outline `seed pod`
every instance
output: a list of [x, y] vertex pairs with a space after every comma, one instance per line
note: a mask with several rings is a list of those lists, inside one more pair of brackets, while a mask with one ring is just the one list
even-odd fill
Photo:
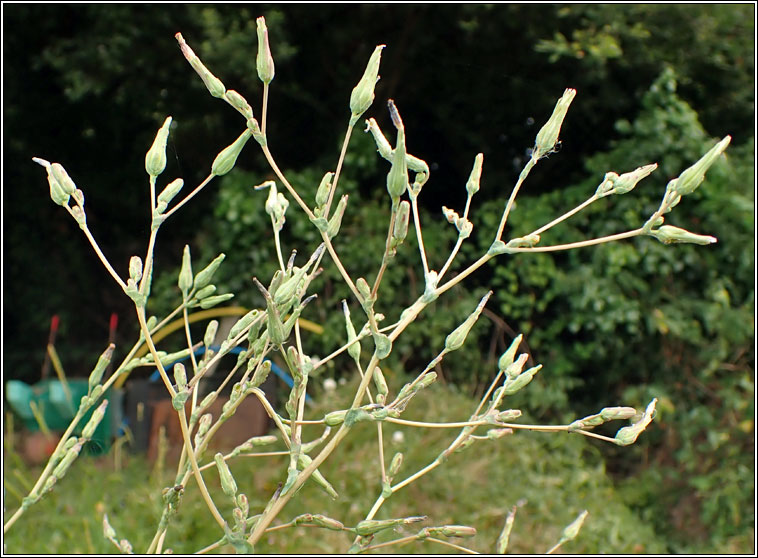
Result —
[[258, 45], [258, 52], [256, 60], [256, 66], [258, 75], [262, 82], [268, 84], [273, 80], [275, 73], [274, 63], [269, 45], [268, 32], [264, 17], [258, 17], [256, 21], [257, 27]]
[[687, 195], [692, 193], [704, 180], [707, 171], [724, 151], [731, 141], [731, 136], [725, 136], [722, 140], [713, 147], [699, 160], [680, 175], [673, 188], [679, 195]]
[[76, 186], [74, 182], [70, 177], [62, 165], [58, 163], [52, 163], [49, 169], [56, 181], [64, 192], [68, 195], [72, 195], [76, 191]]
[[532, 159], [536, 161], [551, 151], [554, 147], [558, 140], [560, 129], [567, 112], [568, 108], [576, 94], [576, 90], [572, 89], [566, 89], [561, 97], [556, 104], [553, 113], [545, 125], [541, 128], [536, 137], [534, 149], [532, 155]]
[[227, 339], [230, 340], [236, 337], [256, 319], [260, 313], [259, 309], [255, 309], [248, 312], [233, 325], [228, 334]]
[[201, 289], [210, 284], [213, 275], [225, 257], [224, 253], [219, 254], [213, 261], [196, 275], [194, 281], [194, 287], [197, 289]]
[[237, 492], [237, 485], [221, 453], [216, 453], [214, 458], [220, 477], [222, 489], [226, 495], [234, 498]]
[[351, 94], [350, 103], [350, 108], [352, 116], [351, 120], [354, 122], [370, 107], [374, 99], [374, 92], [375, 86], [379, 78], [378, 73], [380, 62], [381, 52], [385, 45], [379, 45], [375, 49], [370, 58], [363, 75], [359, 82], [353, 90]]
[[482, 170], [483, 158], [483, 154], [479, 153], [475, 158], [475, 162], [468, 180], [466, 184], [466, 189], [469, 196], [472, 196], [478, 192], [480, 188], [480, 181]]
[[159, 195], [157, 199], [157, 205], [156, 210], [160, 213], [164, 212], [170, 202], [182, 188], [184, 184], [183, 179], [177, 178], [166, 186], [162, 192]]
[[185, 57], [201, 78], [212, 96], [219, 98], [223, 97], [225, 92], [225, 88], [222, 82], [209, 71], [186, 43], [180, 32], [175, 35], [175, 36]]
[[489, 291], [481, 300], [473, 313], [467, 317], [465, 321], [452, 332], [447, 337], [445, 341], [445, 351], [450, 352], [455, 351], [461, 347], [474, 324], [478, 319], [484, 306], [493, 292]]
[[172, 117], [168, 116], [161, 127], [158, 131], [151, 147], [147, 153], [145, 159], [145, 168], [148, 174], [152, 177], [156, 177], [164, 171], [167, 162], [166, 153], [166, 145], [170, 127], [172, 121]]
[[243, 96], [234, 90], [227, 90], [224, 95], [224, 97], [227, 101], [233, 107], [244, 116], [246, 120], [254, 118], [252, 109], [249, 104]]
[[327, 172], [323, 177], [317, 190], [315, 199], [317, 208], [325, 205], [328, 200], [328, 196], [334, 174], [333, 172]]
[[691, 243], [701, 245], [706, 245], [718, 242], [715, 237], [704, 235], [699, 235], [678, 227], [665, 225], [648, 233], [664, 244], [683, 243]]
[[102, 353], [97, 362], [88, 379], [88, 391], [91, 392], [96, 385], [99, 385], [105, 370], [110, 362], [115, 348], [115, 345], [111, 343], [106, 350]]
[[236, 161], [244, 146], [253, 134], [247, 127], [238, 138], [230, 145], [221, 151], [213, 161], [211, 172], [216, 176], [221, 176], [226, 174], [234, 168]]
[[523, 334], [519, 334], [512, 342], [508, 349], [503, 354], [498, 361], [498, 370], [504, 370], [513, 363], [514, 356], [523, 338]]

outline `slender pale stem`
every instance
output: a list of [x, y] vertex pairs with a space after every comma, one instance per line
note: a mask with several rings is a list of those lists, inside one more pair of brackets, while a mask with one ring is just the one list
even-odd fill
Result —
[[266, 135], [267, 123], [268, 104], [269, 90], [269, 83], [264, 82], [263, 91], [263, 95], [261, 117], [261, 131], [264, 136]]
[[502, 236], [504, 228], [516, 197], [519, 191], [521, 186], [531, 170], [535, 166], [537, 161], [535, 159], [531, 158], [527, 163], [521, 173], [508, 201], [500, 222], [495, 239], [500, 240]]
[[178, 209], [184, 205], [198, 193], [214, 178], [215, 174], [211, 174], [202, 182], [191, 192], [183, 199], [172, 208], [164, 214], [164, 219], [166, 219], [176, 212]]
[[[438, 281], [441, 280], [444, 275], [454, 260], [464, 240], [463, 236], [459, 234], [454, 247], [445, 263], [438, 273]], [[464, 222], [467, 220], [470, 208], [472, 198], [472, 194], [468, 193], [466, 202], [462, 218]]]
[[429, 274], [429, 269], [425, 250], [424, 246], [419, 214], [416, 196], [410, 195], [411, 206], [414, 220], [414, 226], [416, 233], [418, 245], [424, 271], [424, 277], [426, 278]]
[[339, 179], [347, 148], [354, 124], [351, 122], [348, 126], [339, 157], [330, 189], [328, 198], [323, 213], [324, 218], [328, 218], [329, 211], [335, 193], [337, 188], [337, 184]]
[[536, 235], [540, 234], [572, 216], [585, 208], [599, 199], [599, 196], [593, 195], [578, 206], [559, 217], [532, 232], [531, 235]]
[[[85, 222], [84, 228], [82, 228], [83, 232], [93, 248], [96, 254], [108, 272], [119, 285], [122, 289], [126, 289], [126, 285], [111, 265], [101, 250]], [[66, 204], [66, 208], [73, 217], [73, 214], [70, 208]]]

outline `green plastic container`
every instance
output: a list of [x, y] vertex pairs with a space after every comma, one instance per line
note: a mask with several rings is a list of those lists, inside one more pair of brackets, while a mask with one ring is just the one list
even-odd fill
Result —
[[[11, 408], [19, 417], [27, 430], [38, 431], [40, 427], [32, 411], [30, 403], [35, 402], [41, 413], [47, 426], [51, 431], [64, 432], [77, 412], [82, 397], [87, 395], [88, 384], [86, 380], [69, 380], [67, 383], [70, 394], [70, 400], [60, 381], [56, 379], [47, 379], [31, 386], [21, 381], [9, 380], [6, 384], [6, 398]], [[105, 414], [87, 446], [89, 452], [95, 454], [106, 453], [110, 447], [115, 425], [114, 418], [118, 414], [113, 411], [121, 399], [114, 390], [109, 390], [104, 397], [110, 401]], [[79, 435], [98, 405], [94, 405], [79, 422], [73, 434]]]

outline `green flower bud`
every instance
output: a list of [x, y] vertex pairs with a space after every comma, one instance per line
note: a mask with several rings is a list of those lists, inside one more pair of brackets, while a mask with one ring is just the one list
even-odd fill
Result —
[[624, 194], [629, 192], [635, 187], [638, 182], [648, 176], [654, 171], [656, 170], [658, 165], [656, 163], [640, 167], [632, 171], [616, 177], [614, 181], [612, 178], [612, 187], [608, 193], [611, 194]]
[[334, 174], [333, 172], [327, 172], [323, 177], [317, 190], [315, 201], [316, 201], [316, 206], [319, 207], [325, 205], [328, 200], [328, 196]]
[[534, 246], [539, 243], [541, 237], [537, 234], [531, 234], [524, 237], [520, 237], [512, 239], [506, 244], [506, 248], [530, 248]]
[[88, 379], [88, 391], [91, 393], [95, 386], [99, 384], [103, 376], [104, 372], [111, 360], [115, 348], [115, 344], [110, 344], [104, 352], [99, 358]]
[[208, 309], [213, 307], [234, 297], [234, 293], [229, 293], [221, 295], [211, 296], [200, 301], [199, 306], [203, 309]]
[[375, 344], [375, 350], [377, 358], [381, 360], [387, 357], [391, 353], [392, 347], [392, 342], [388, 336], [384, 334], [380, 333], [374, 333], [373, 336]]
[[117, 535], [115, 529], [110, 525], [107, 514], [104, 514], [103, 519], [103, 531], [104, 537], [110, 540], [115, 542], [116, 537]]
[[184, 184], [183, 179], [177, 178], [166, 186], [162, 192], [158, 195], [156, 209], [158, 213], [163, 213], [171, 201], [182, 188]]
[[172, 399], [172, 407], [178, 411], [182, 411], [191, 393], [189, 389], [183, 389], [176, 392], [175, 396]]
[[680, 195], [684, 195], [691, 194], [704, 180], [707, 171], [724, 151], [731, 141], [731, 136], [726, 136], [694, 164], [683, 172], [676, 181], [673, 189]]
[[347, 336], [347, 342], [352, 344], [348, 347], [347, 352], [356, 363], [360, 362], [361, 345], [359, 341], [352, 343], [356, 338], [356, 333], [350, 317], [350, 312], [346, 302], [344, 299], [342, 302], [345, 319]]
[[224, 95], [224, 99], [233, 107], [244, 116], [246, 120], [251, 119], [254, 117], [252, 109], [244, 97], [234, 90], [227, 90]]
[[258, 17], [256, 21], [257, 25], [258, 46], [258, 52], [256, 60], [256, 66], [258, 75], [262, 82], [268, 84], [273, 80], [275, 73], [274, 63], [269, 45], [268, 32], [264, 17]]
[[386, 396], [388, 393], [388, 386], [386, 382], [385, 378], [381, 370], [378, 366], [374, 366], [373, 378], [377, 391], [378, 396]]
[[250, 382], [250, 387], [258, 387], [264, 383], [268, 376], [271, 370], [271, 361], [267, 360], [260, 364], [254, 374]]
[[364, 300], [371, 300], [371, 291], [369, 286], [367, 282], [363, 277], [359, 277], [356, 283], [356, 287], [359, 293]]
[[129, 264], [129, 275], [135, 282], [139, 282], [142, 276], [143, 266], [141, 258], [137, 256], [131, 256]]
[[482, 170], [483, 158], [483, 154], [479, 153], [476, 157], [470, 176], [466, 184], [466, 189], [469, 196], [472, 196], [478, 192], [480, 188], [480, 181]]
[[509, 379], [513, 379], [519, 375], [523, 369], [523, 367], [530, 356], [526, 353], [522, 353], [518, 358], [505, 369], [505, 374]]
[[237, 486], [229, 468], [224, 459], [223, 454], [217, 452], [214, 457], [214, 458], [220, 477], [222, 489], [226, 495], [234, 498], [237, 492]]
[[225, 253], [222, 253], [214, 259], [211, 263], [202, 270], [196, 274], [194, 281], [194, 287], [197, 289], [201, 289], [210, 284], [213, 275], [225, 257]]
[[343, 195], [338, 203], [337, 207], [328, 222], [326, 234], [329, 239], [333, 239], [338, 234], [345, 211], [348, 198], [348, 195]]
[[361, 79], [352, 92], [350, 100], [351, 120], [354, 123], [370, 106], [374, 99], [374, 92], [375, 86], [379, 78], [378, 73], [380, 62], [381, 52], [385, 45], [379, 45], [375, 49], [371, 56]]
[[183, 254], [182, 263], [178, 279], [178, 285], [185, 300], [189, 291], [192, 287], [193, 281], [191, 262], [190, 248], [189, 245], [185, 245]]
[[216, 337], [217, 332], [219, 323], [217, 320], [213, 320], [207, 324], [205, 334], [204, 332], [203, 342], [206, 348], [206, 352], [212, 345]]
[[79, 443], [67, 452], [52, 472], [52, 477], [59, 480], [64, 477], [68, 469], [79, 454], [82, 446]]
[[216, 289], [216, 285], [208, 285], [201, 289], [194, 295], [197, 300], [202, 300], [215, 293]]
[[465, 321], [452, 332], [447, 337], [445, 341], [445, 349], [448, 353], [454, 351], [460, 348], [464, 343], [466, 338], [474, 324], [478, 319], [484, 306], [492, 294], [490, 290], [481, 300], [473, 313], [467, 317]]
[[108, 405], [108, 400], [104, 400], [94, 412], [85, 426], [82, 431], [82, 438], [90, 439], [93, 435], [96, 429], [104, 417], [106, 409]]
[[707, 245], [718, 241], [715, 237], [704, 235], [699, 235], [677, 227], [665, 225], [658, 229], [650, 232], [649, 234], [665, 244], [680, 243], [691, 243], [701, 245]]
[[186, 43], [180, 32], [175, 35], [175, 36], [185, 57], [201, 78], [212, 96], [219, 98], [223, 97], [225, 92], [225, 88], [222, 82], [209, 71]]
[[179, 362], [174, 364], [174, 377], [176, 384], [179, 389], [184, 389], [187, 384], [187, 377], [185, 368], [183, 364]]
[[416, 385], [416, 391], [427, 387], [432, 384], [436, 380], [437, 376], [436, 372], [428, 372]]
[[566, 89], [563, 95], [558, 101], [551, 116], [546, 124], [541, 128], [536, 137], [534, 149], [532, 155], [532, 159], [536, 161], [551, 152], [558, 140], [560, 129], [567, 112], [568, 108], [576, 94], [576, 90], [572, 89]]
[[62, 165], [58, 163], [52, 163], [50, 167], [50, 171], [56, 181], [64, 192], [68, 195], [72, 195], [76, 191], [76, 186]]
[[79, 207], [83, 209], [84, 205], [84, 195], [81, 189], [75, 189], [73, 193], [72, 192], [72, 197], [74, 197], [75, 201]]
[[514, 357], [523, 338], [523, 334], [519, 334], [512, 342], [508, 349], [503, 354], [498, 361], [498, 370], [505, 370], [509, 365], [513, 363]]
[[371, 132], [377, 146], [377, 150], [382, 157], [390, 161], [392, 160], [393, 151], [390, 144], [379, 128], [374, 118], [371, 118], [366, 121], [367, 127], [365, 132]]
[[558, 544], [562, 544], [569, 541], [574, 539], [578, 535], [581, 528], [588, 514], [588, 510], [585, 510], [579, 514], [579, 515], [572, 523], [565, 528]]
[[325, 415], [324, 420], [326, 425], [331, 427], [336, 426], [343, 423], [347, 412], [346, 410], [340, 410], [331, 412]]
[[542, 365], [531, 368], [514, 378], [509, 378], [504, 385], [504, 391], [505, 395], [512, 395], [530, 383], [535, 374], [541, 369]]
[[57, 204], [62, 206], [67, 204], [69, 200], [70, 196], [66, 194], [62, 187], [55, 179], [48, 170], [48, 181], [50, 189], [50, 194], [52, 201]]
[[156, 177], [164, 171], [167, 162], [166, 153], [166, 145], [170, 127], [172, 121], [172, 117], [168, 116], [161, 127], [158, 131], [151, 147], [147, 153], [145, 159], [145, 168], [148, 174], [152, 177]]
[[[333, 487], [317, 469], [312, 473], [311, 478], [329, 494], [335, 501], [339, 496]], [[302, 470], [309, 466], [312, 462], [312, 458], [306, 454], [300, 453], [298, 456], [298, 467]]]
[[315, 525], [332, 530], [339, 531], [344, 530], [344, 525], [339, 521], [325, 516], [321, 514], [312, 514], [310, 522]]
[[399, 471], [403, 461], [403, 455], [400, 451], [394, 455], [389, 467], [388, 472], [388, 477], [393, 478]]
[[430, 536], [437, 536], [441, 535], [447, 537], [474, 537], [477, 533], [476, 529], [472, 527], [459, 525], [446, 525], [444, 526], [427, 528], [428, 534]]
[[224, 149], [218, 154], [213, 163], [211, 171], [213, 175], [218, 176], [224, 175], [231, 171], [234, 167], [238, 157], [247, 142], [253, 134], [249, 129], [245, 129], [235, 142]]
[[358, 523], [355, 529], [356, 534], [360, 536], [365, 536], [372, 535], [378, 532], [404, 524], [410, 524], [425, 520], [427, 518], [418, 516], [405, 518], [380, 520], [364, 520]]
[[405, 192], [408, 186], [408, 169], [406, 159], [406, 153], [404, 129], [402, 122], [393, 101], [389, 99], [388, 104], [393, 122], [397, 129], [397, 141], [392, 160], [392, 165], [387, 177], [387, 189], [393, 202], [393, 206], [397, 205], [399, 199]]
[[637, 412], [635, 408], [629, 407], [606, 407], [601, 410], [600, 415], [602, 417], [606, 420], [623, 420], [630, 419], [635, 416]]
[[657, 401], [655, 397], [647, 407], [641, 419], [636, 423], [630, 426], [622, 428], [618, 431], [615, 437], [615, 444], [622, 446], [626, 446], [634, 443], [641, 432], [644, 431], [647, 426], [652, 420], [655, 414], [655, 408]]
[[496, 542], [496, 554], [505, 554], [507, 548], [515, 517], [517, 507], [515, 505], [508, 514], [503, 528]]
[[231, 340], [235, 338], [257, 318], [260, 313], [259, 309], [255, 309], [248, 312], [233, 325], [227, 337], [227, 340]]
[[393, 231], [393, 238], [399, 241], [404, 240], [407, 234], [409, 222], [410, 209], [410, 205], [408, 201], [402, 201], [399, 206], [396, 216]]
[[194, 439], [195, 447], [199, 447], [202, 443], [206, 435], [210, 428], [212, 422], [213, 416], [209, 413], [205, 413], [207, 414], [203, 414], [199, 421], [197, 430], [195, 434]]
[[500, 412], [496, 415], [496, 419], [500, 422], [510, 422], [520, 417], [522, 413], [520, 410], [514, 409], [511, 409]]

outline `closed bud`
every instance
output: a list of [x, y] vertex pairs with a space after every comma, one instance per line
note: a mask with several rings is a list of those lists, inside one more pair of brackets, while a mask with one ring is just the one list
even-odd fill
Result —
[[179, 411], [183, 411], [185, 405], [191, 393], [189, 389], [180, 389], [172, 398], [172, 406], [175, 410]]
[[385, 397], [388, 393], [388, 386], [386, 382], [385, 378], [381, 370], [378, 366], [374, 366], [373, 379], [377, 390], [377, 394]]
[[371, 132], [377, 146], [377, 150], [383, 158], [391, 161], [392, 157], [392, 149], [391, 145], [381, 131], [374, 118], [371, 118], [366, 121], [367, 127], [365, 132]]
[[559, 544], [562, 544], [569, 541], [574, 539], [578, 535], [581, 528], [588, 514], [588, 510], [585, 510], [579, 514], [579, 515], [572, 523], [565, 528], [560, 539]]
[[541, 128], [536, 137], [534, 150], [532, 154], [532, 159], [536, 161], [551, 151], [554, 147], [558, 140], [561, 126], [566, 115], [568, 108], [576, 94], [576, 90], [572, 89], [566, 89], [563, 95], [558, 101], [551, 116], [546, 124]]
[[85, 426], [82, 431], [82, 438], [90, 439], [103, 418], [108, 404], [108, 400], [104, 400], [94, 412]]
[[315, 525], [332, 530], [339, 531], [344, 530], [344, 525], [339, 521], [325, 516], [321, 514], [313, 514], [310, 519], [310, 522]]
[[356, 283], [356, 287], [359, 293], [364, 300], [371, 300], [371, 291], [369, 286], [367, 282], [364, 277], [359, 277]]
[[317, 190], [315, 199], [317, 208], [325, 205], [328, 200], [328, 196], [334, 174], [333, 172], [327, 172], [323, 177]]
[[442, 535], [446, 537], [474, 537], [477, 533], [476, 529], [472, 527], [459, 525], [446, 525], [444, 526], [427, 528], [428, 534], [431, 536], [437, 536]]
[[268, 32], [264, 17], [258, 17], [256, 21], [257, 26], [258, 46], [258, 52], [256, 60], [256, 67], [258, 75], [262, 82], [268, 84], [273, 80], [275, 73], [274, 63], [269, 45]]
[[131, 256], [129, 264], [129, 275], [135, 282], [139, 282], [142, 276], [143, 266], [141, 258], [137, 256]]
[[647, 407], [641, 419], [636, 423], [630, 426], [622, 428], [618, 431], [615, 437], [615, 444], [622, 446], [626, 446], [634, 443], [641, 432], [644, 431], [647, 426], [652, 420], [655, 414], [655, 408], [657, 401], [655, 397]]
[[504, 385], [504, 391], [505, 395], [512, 395], [530, 383], [534, 376], [542, 367], [541, 364], [525, 371], [515, 378], [511, 379], [508, 379]]
[[422, 389], [427, 387], [432, 384], [436, 380], [437, 376], [436, 372], [428, 372], [418, 383], [416, 386], [417, 389]]
[[347, 411], [345, 410], [338, 411], [334, 411], [326, 414], [324, 420], [326, 425], [331, 427], [340, 425], [344, 422]]
[[520, 417], [522, 413], [520, 410], [514, 409], [510, 409], [498, 413], [496, 416], [497, 420], [501, 422], [509, 422], [516, 419]]
[[706, 245], [718, 242], [715, 237], [704, 235], [699, 235], [674, 226], [665, 225], [657, 229], [650, 232], [649, 234], [665, 244], [680, 243], [691, 243], [701, 245]]
[[376, 357], [380, 360], [384, 359], [391, 353], [392, 347], [392, 342], [388, 336], [384, 334], [380, 333], [374, 333], [373, 336], [375, 344], [375, 351]]
[[726, 136], [712, 148], [698, 161], [681, 174], [673, 187], [676, 192], [680, 195], [684, 195], [691, 194], [704, 180], [707, 171], [724, 151], [731, 141], [731, 136]]
[[333, 239], [338, 234], [345, 211], [348, 198], [348, 195], [343, 195], [338, 203], [337, 207], [328, 222], [326, 234], [329, 239]]
[[369, 108], [374, 99], [374, 92], [375, 86], [379, 78], [378, 73], [381, 56], [381, 52], [385, 45], [379, 45], [375, 49], [371, 56], [361, 79], [351, 93], [350, 103], [350, 107], [353, 123]]
[[657, 165], [656, 163], [640, 167], [639, 167], [633, 171], [620, 175], [612, 181], [613, 186], [609, 193], [614, 194], [624, 194], [630, 192], [636, 185], [640, 181], [657, 169]]
[[186, 43], [180, 32], [175, 35], [175, 36], [185, 57], [201, 78], [212, 96], [219, 98], [223, 97], [225, 92], [225, 88], [222, 82], [209, 71]]
[[606, 420], [621, 420], [630, 419], [635, 416], [637, 412], [635, 408], [629, 407], [606, 407], [601, 410], [600, 416]]
[[406, 158], [406, 153], [404, 129], [398, 112], [392, 100], [388, 100], [388, 104], [393, 122], [397, 129], [397, 140], [396, 145], [392, 159], [392, 165], [387, 177], [387, 189], [393, 202], [393, 206], [399, 202], [399, 198], [405, 193], [408, 185], [408, 168]]
[[258, 387], [264, 383], [270, 373], [271, 369], [271, 361], [267, 360], [259, 365], [250, 381], [250, 386], [255, 388]]
[[521, 372], [529, 357], [529, 355], [523, 352], [519, 357], [506, 368], [505, 371], [506, 376], [510, 379], [516, 378]]
[[187, 384], [187, 377], [185, 368], [183, 364], [179, 362], [174, 364], [174, 377], [176, 384], [179, 389], [184, 389]]
[[469, 196], [472, 196], [478, 192], [480, 188], [480, 181], [482, 170], [483, 158], [483, 154], [479, 153], [475, 158], [475, 161], [469, 178], [466, 184], [466, 189]]
[[207, 351], [213, 344], [216, 337], [217, 332], [219, 323], [217, 320], [212, 320], [207, 326], [204, 334], [203, 341]]
[[245, 129], [235, 142], [224, 149], [218, 154], [213, 163], [211, 171], [213, 175], [218, 176], [225, 175], [233, 169], [236, 163], [237, 159], [243, 148], [253, 134], [249, 129]]
[[498, 361], [498, 370], [504, 370], [511, 364], [512, 364], [517, 350], [523, 338], [523, 334], [519, 334], [512, 342], [508, 349], [503, 354]]
[[409, 202], [405, 201], [400, 203], [396, 216], [393, 231], [393, 238], [400, 241], [404, 240], [407, 234], [409, 222], [410, 206]]
[[[313, 471], [313, 472], [310, 478], [316, 482], [320, 486], [334, 499], [338, 499], [338, 494], [333, 487], [317, 469]], [[302, 470], [309, 466], [312, 462], [312, 458], [303, 452], [298, 455], [298, 467]]]
[[214, 458], [220, 477], [222, 489], [226, 495], [234, 498], [237, 492], [237, 485], [221, 453], [216, 453]]
[[189, 245], [185, 245], [183, 254], [182, 263], [178, 279], [178, 285], [182, 293], [184, 298], [186, 298], [189, 291], [192, 287], [193, 282], [190, 249]]
[[227, 293], [227, 294], [211, 296], [201, 300], [199, 304], [200, 308], [204, 309], [208, 309], [213, 307], [219, 304], [229, 300], [234, 297], [234, 293]]
[[394, 456], [390, 464], [388, 471], [388, 477], [393, 478], [399, 471], [403, 461], [403, 455], [400, 451], [394, 455]]
[[222, 253], [196, 275], [194, 281], [194, 287], [197, 289], [201, 289], [210, 284], [213, 275], [225, 257], [226, 254]]
[[73, 195], [77, 187], [62, 165], [58, 163], [52, 163], [49, 169], [56, 181], [67, 195]]
[[111, 344], [99, 358], [88, 379], [88, 391], [92, 391], [95, 386], [99, 384], [103, 376], [104, 372], [111, 360], [116, 345]]
[[216, 289], [216, 285], [208, 285], [201, 289], [194, 295], [197, 300], [202, 300], [206, 298], [215, 293]]
[[459, 221], [459, 216], [457, 212], [442, 205], [442, 211], [446, 219], [449, 223], [454, 224], [458, 219]]
[[246, 120], [251, 119], [254, 117], [252, 109], [249, 104], [243, 96], [234, 90], [227, 90], [224, 95], [224, 99], [233, 107], [244, 116]]
[[166, 153], [166, 145], [170, 127], [173, 118], [170, 116], [165, 119], [163, 124], [157, 133], [153, 143], [146, 155], [145, 160], [145, 168], [148, 174], [152, 177], [156, 177], [164, 171], [167, 162]]
[[50, 196], [53, 201], [57, 204], [62, 206], [67, 204], [70, 198], [65, 192], [61, 186], [55, 179], [48, 169], [48, 181], [50, 189]]
[[481, 300], [474, 312], [457, 328], [446, 337], [445, 344], [445, 351], [450, 352], [455, 351], [461, 347], [474, 324], [478, 319], [484, 306], [493, 292], [489, 291]]
[[163, 212], [171, 201], [182, 188], [184, 184], [183, 179], [177, 178], [166, 186], [162, 192], [159, 195], [157, 199], [157, 206], [156, 208], [159, 213]]
[[350, 312], [346, 301], [342, 300], [343, 307], [343, 311], [345, 318], [347, 337], [347, 342], [351, 343], [347, 350], [348, 353], [357, 364], [360, 360], [361, 346], [359, 341], [354, 342], [356, 338], [356, 333], [350, 317]]

